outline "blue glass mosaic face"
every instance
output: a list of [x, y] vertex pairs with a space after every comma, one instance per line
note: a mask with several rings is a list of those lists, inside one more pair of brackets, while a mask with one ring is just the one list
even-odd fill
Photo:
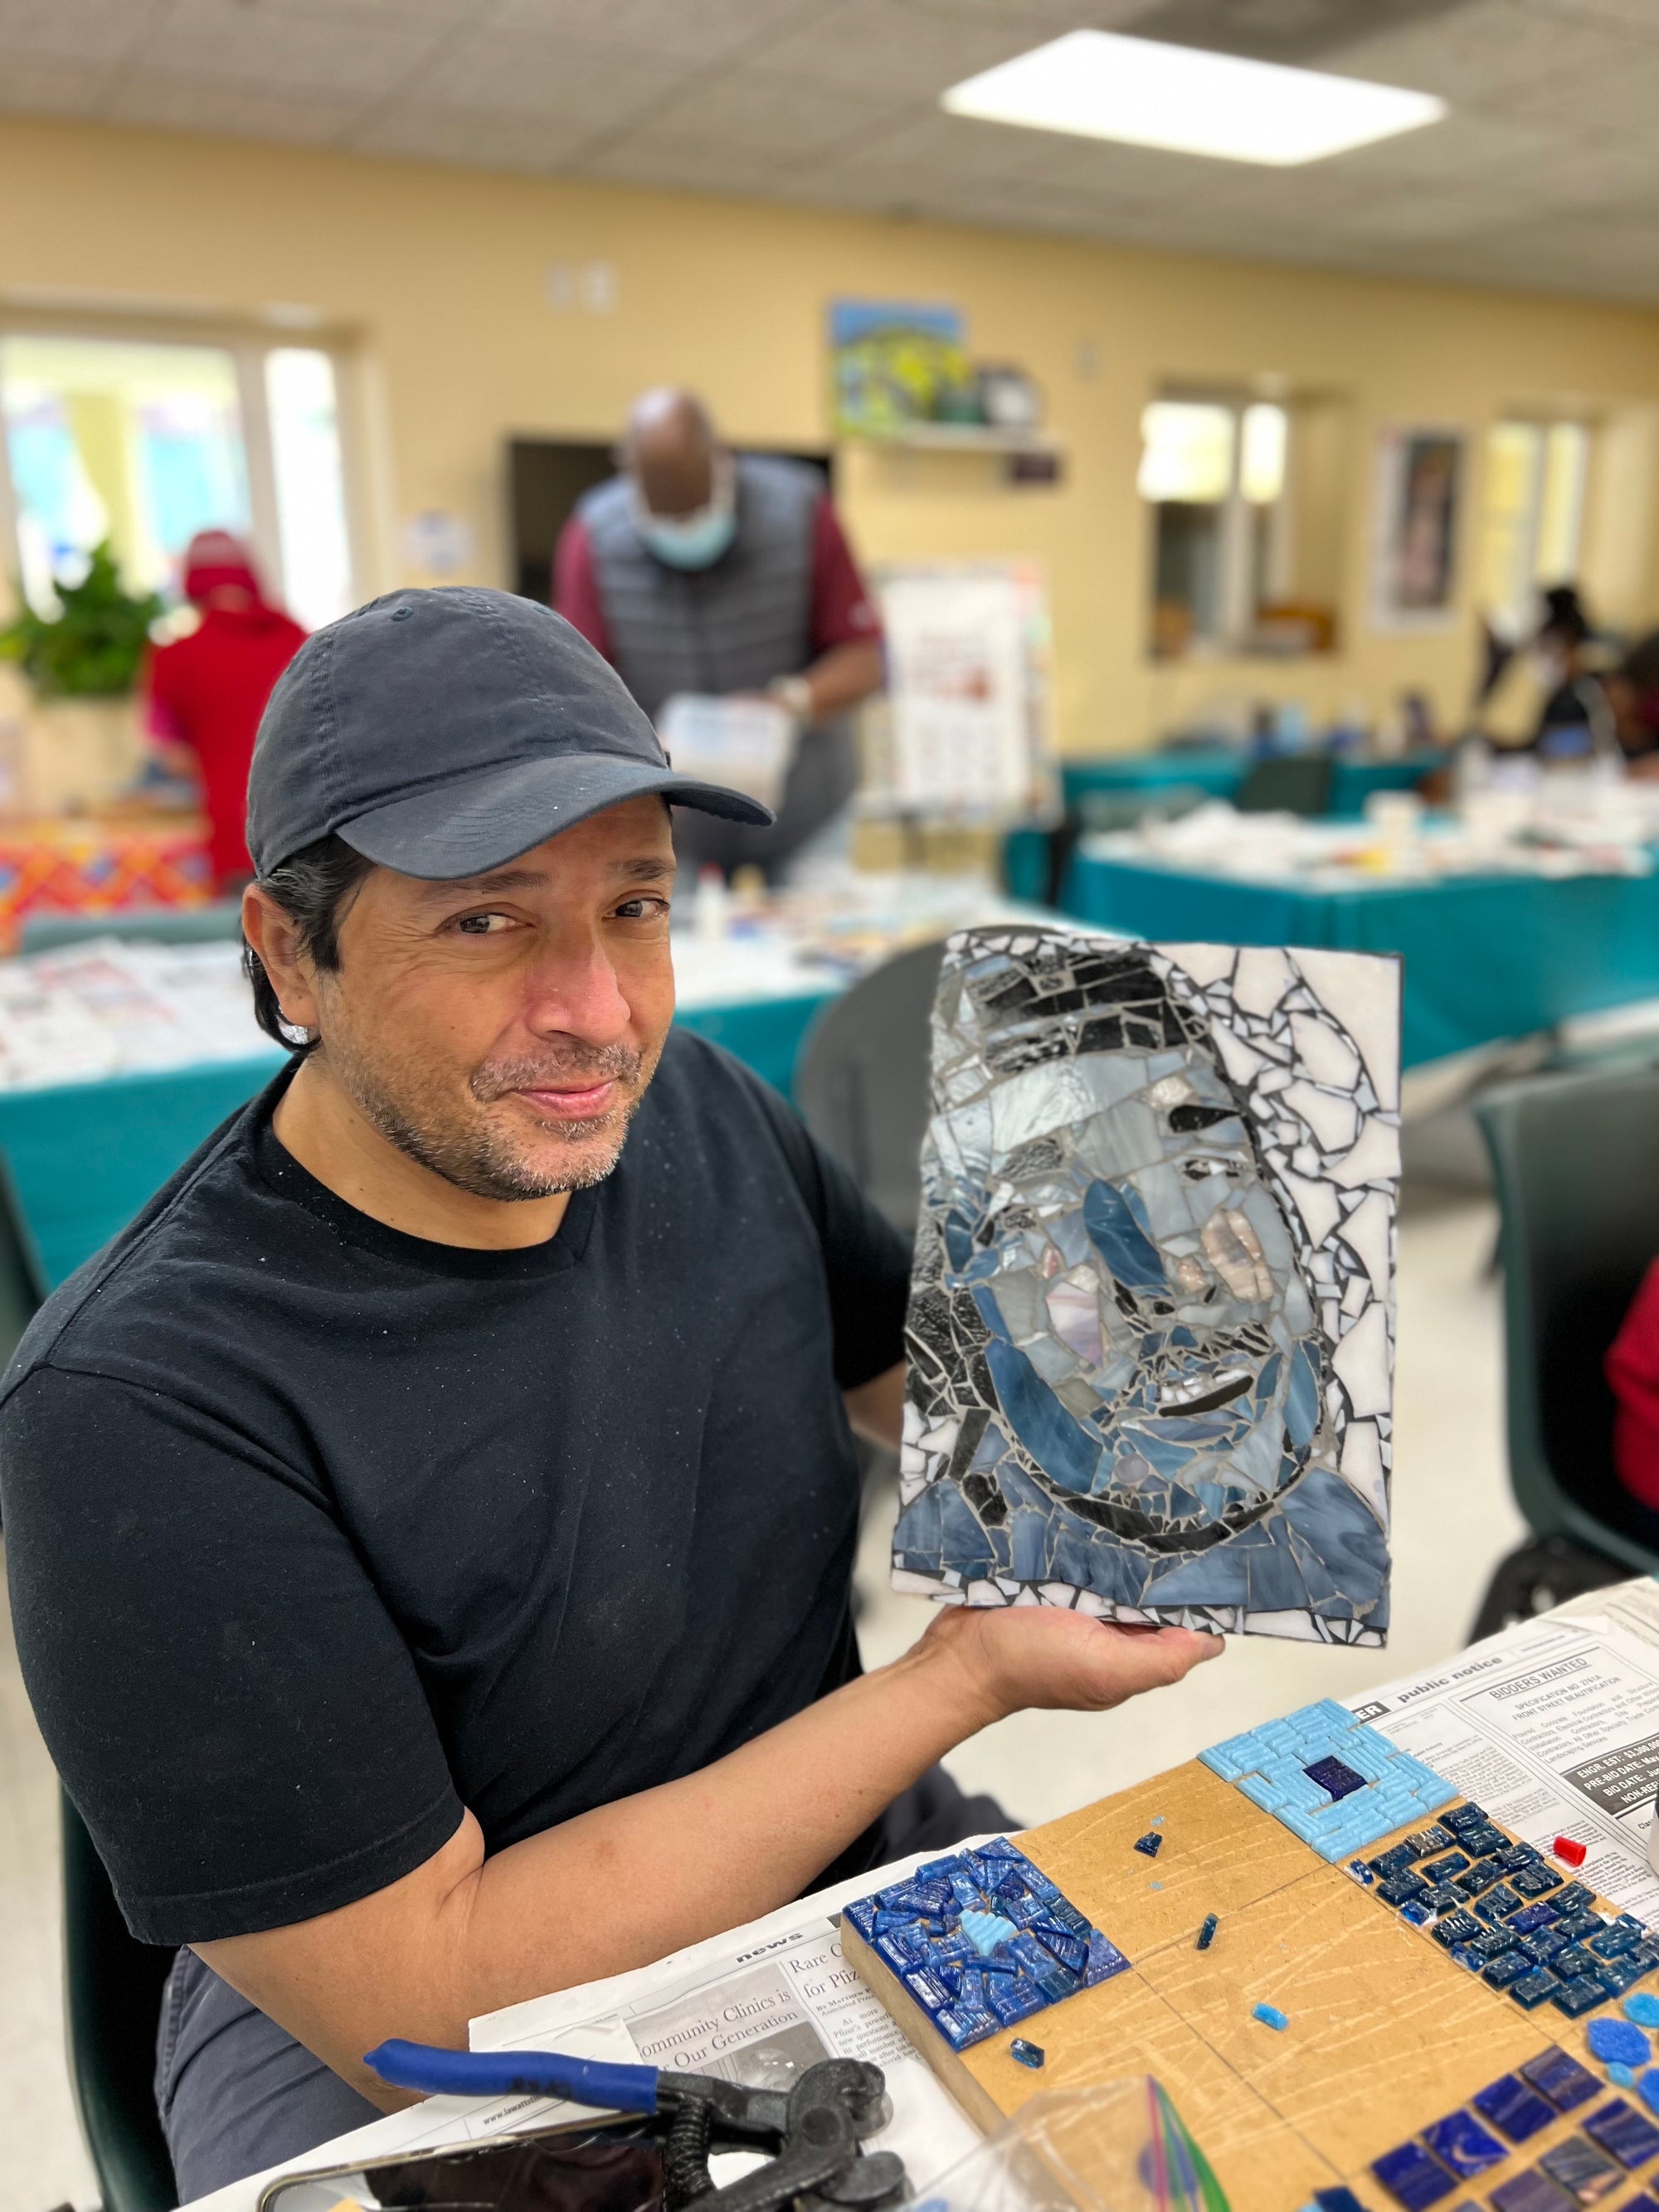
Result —
[[898, 1585], [992, 1602], [1027, 1593], [1108, 1615], [1376, 1644], [1386, 1627], [1388, 1407], [1398, 980], [1393, 963], [1341, 955], [1297, 956], [1335, 963], [1362, 1045], [1285, 954], [1114, 943], [1059, 930], [965, 932], [948, 947], [934, 1018], [934, 1113], [923, 1158], [925, 1207], [913, 1283], [903, 1509], [894, 1545]]

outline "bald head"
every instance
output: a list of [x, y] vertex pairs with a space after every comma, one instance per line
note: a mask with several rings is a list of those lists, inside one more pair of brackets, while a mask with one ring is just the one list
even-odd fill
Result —
[[673, 387], [659, 387], [642, 394], [629, 412], [622, 456], [647, 507], [655, 515], [675, 518], [693, 514], [708, 504], [713, 491], [715, 461], [724, 449], [707, 410], [695, 394]]

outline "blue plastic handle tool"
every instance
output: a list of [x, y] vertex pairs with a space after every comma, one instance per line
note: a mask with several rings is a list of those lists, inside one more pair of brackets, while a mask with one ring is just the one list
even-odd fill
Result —
[[591, 2108], [649, 2114], [658, 2110], [659, 2071], [652, 2067], [592, 2062], [562, 2054], [534, 2051], [459, 2051], [392, 2038], [366, 2055], [364, 2063], [388, 2084], [428, 2094], [492, 2096], [528, 2094], [551, 2094]]

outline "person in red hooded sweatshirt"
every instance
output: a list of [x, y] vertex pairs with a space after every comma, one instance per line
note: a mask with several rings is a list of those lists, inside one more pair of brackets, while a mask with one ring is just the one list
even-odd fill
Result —
[[276, 682], [307, 634], [284, 612], [266, 601], [246, 550], [228, 532], [199, 532], [185, 549], [184, 590], [202, 619], [191, 635], [155, 649], [148, 672], [150, 734], [190, 749], [210, 827], [210, 852], [216, 884], [223, 893], [253, 873], [244, 833], [248, 775], [259, 720]]

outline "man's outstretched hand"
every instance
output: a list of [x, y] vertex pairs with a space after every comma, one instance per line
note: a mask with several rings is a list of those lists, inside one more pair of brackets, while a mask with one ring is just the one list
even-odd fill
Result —
[[1199, 1662], [1221, 1656], [1222, 1638], [1177, 1627], [1153, 1628], [1110, 1624], [1066, 1609], [1038, 1606], [980, 1607], [941, 1607], [916, 1648], [916, 1656], [949, 1674], [978, 1728], [1027, 1708], [1104, 1711], [1145, 1690], [1174, 1684]]

